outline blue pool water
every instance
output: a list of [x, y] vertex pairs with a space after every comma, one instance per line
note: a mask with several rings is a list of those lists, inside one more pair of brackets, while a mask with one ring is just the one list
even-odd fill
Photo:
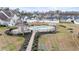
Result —
[[29, 29], [36, 31], [41, 31], [54, 29], [54, 27], [52, 26], [31, 26]]

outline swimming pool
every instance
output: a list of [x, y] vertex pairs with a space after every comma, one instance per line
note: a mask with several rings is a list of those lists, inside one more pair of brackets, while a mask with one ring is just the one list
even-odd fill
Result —
[[29, 27], [29, 29], [34, 31], [43, 32], [54, 31], [56, 30], [54, 26], [33, 26]]

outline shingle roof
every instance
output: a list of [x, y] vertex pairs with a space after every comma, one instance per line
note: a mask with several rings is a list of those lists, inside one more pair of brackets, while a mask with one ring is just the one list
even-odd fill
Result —
[[12, 11], [7, 11], [3, 10], [3, 11], [7, 16], [12, 17], [13, 16], [11, 12]]
[[[11, 11], [2, 10], [4, 13], [0, 12], [0, 19], [7, 21], [8, 20], [9, 20], [7, 16], [9, 16], [9, 17], [13, 17], [13, 14], [11, 13]], [[7, 14], [5, 15], [5, 14]], [[8, 15], [6, 16], [6, 15]], [[4, 13], [5, 13], [5, 14]]]
[[0, 13], [0, 19], [4, 20], [7, 19], [9, 19], [2, 13]]

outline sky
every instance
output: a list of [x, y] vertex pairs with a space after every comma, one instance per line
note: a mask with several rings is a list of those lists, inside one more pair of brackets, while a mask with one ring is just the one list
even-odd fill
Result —
[[[55, 11], [55, 10], [68, 11], [79, 11], [79, 7], [17, 7], [21, 10], [20, 11], [24, 10], [22, 11], [30, 12], [37, 11], [41, 12], [45, 12], [50, 10]], [[16, 9], [16, 7], [9, 7], [12, 9]]]

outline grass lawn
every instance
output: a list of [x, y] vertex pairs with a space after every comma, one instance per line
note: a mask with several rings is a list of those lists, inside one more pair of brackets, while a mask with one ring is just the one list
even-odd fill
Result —
[[61, 24], [57, 24], [57, 33], [53, 34], [54, 33], [50, 34], [47, 34], [41, 35], [40, 39], [39, 37], [38, 50], [39, 50], [42, 51], [40, 50], [45, 51], [71, 51], [71, 50], [75, 51], [79, 50], [79, 37], [78, 39], [77, 34], [79, 31], [79, 25], [68, 23], [59, 23]]
[[1, 50], [6, 51], [14, 51], [15, 49], [15, 51], [19, 50], [24, 41], [24, 38], [23, 37], [15, 36], [10, 36], [5, 34], [4, 32], [8, 29], [10, 28], [6, 27], [1, 27], [0, 25], [0, 35], [1, 33], [0, 38], [0, 50], [3, 51]]

